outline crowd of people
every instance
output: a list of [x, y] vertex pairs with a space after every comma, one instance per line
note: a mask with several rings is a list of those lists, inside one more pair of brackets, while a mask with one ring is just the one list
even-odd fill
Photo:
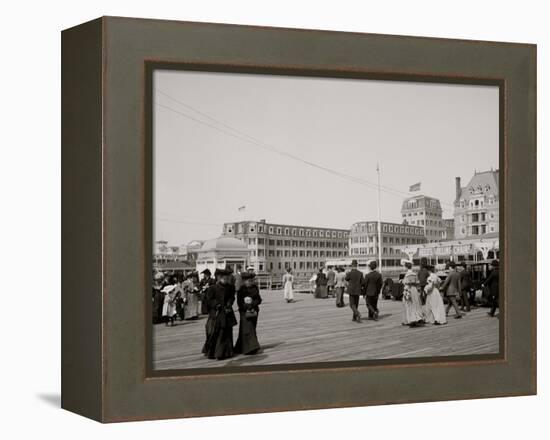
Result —
[[[168, 326], [176, 326], [176, 320], [195, 320], [202, 314], [208, 316], [205, 326], [206, 339], [201, 352], [210, 359], [227, 359], [236, 354], [257, 354], [261, 349], [256, 332], [260, 306], [262, 300], [259, 289], [255, 282], [256, 275], [250, 266], [245, 273], [241, 272], [241, 267], [237, 266], [235, 273], [230, 269], [216, 269], [213, 276], [210, 270], [206, 269], [201, 272], [202, 278], [199, 282], [199, 274], [195, 271], [184, 277], [176, 275], [167, 277], [161, 272], [154, 274], [153, 295], [153, 324], [164, 322]], [[239, 324], [237, 341], [233, 344], [233, 328]], [[236, 300], [239, 317], [238, 322], [233, 307]]]
[[[234, 273], [230, 268], [217, 269], [213, 275], [209, 269], [203, 270], [200, 275], [195, 271], [184, 276], [180, 275], [166, 276], [161, 272], [154, 274], [153, 297], [153, 323], [164, 323], [168, 326], [175, 326], [177, 320], [196, 320], [201, 314], [207, 316], [205, 327], [206, 339], [201, 352], [210, 359], [227, 359], [236, 354], [256, 354], [261, 350], [256, 331], [262, 298], [255, 280], [254, 268], [248, 267], [244, 273], [238, 265]], [[418, 272], [413, 270], [413, 261], [401, 260], [406, 272], [399, 279], [402, 288], [403, 325], [411, 327], [422, 326], [426, 324], [446, 325], [449, 312], [454, 308], [454, 319], [460, 319], [476, 305], [476, 295], [470, 273], [464, 263], [458, 265], [450, 260], [447, 265], [449, 269], [444, 281], [437, 275], [434, 266], [429, 265], [427, 260], [422, 258]], [[378, 299], [385, 289], [392, 289], [393, 281], [389, 278], [383, 279], [375, 260], [368, 263], [370, 271], [366, 274], [357, 269], [358, 262], [353, 259], [349, 272], [340, 267], [321, 268], [315, 279], [315, 298], [335, 297], [338, 309], [345, 306], [344, 293], [348, 293], [349, 305], [352, 311], [352, 321], [361, 323], [364, 318], [360, 311], [360, 298], [364, 297], [367, 313], [366, 319], [377, 321], [379, 317]], [[489, 316], [494, 317], [498, 307], [499, 285], [498, 261], [494, 260], [490, 266], [491, 272], [481, 286], [488, 289]], [[288, 304], [294, 302], [294, 277], [290, 268], [282, 277], [283, 297]], [[237, 341], [233, 344], [233, 327], [239, 325]], [[236, 300], [239, 320], [233, 308]]]

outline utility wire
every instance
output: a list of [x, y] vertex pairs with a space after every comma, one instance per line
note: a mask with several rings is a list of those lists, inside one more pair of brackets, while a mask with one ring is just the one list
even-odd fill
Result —
[[[156, 89], [157, 92], [174, 102], [219, 125], [215, 125], [179, 111], [169, 106], [156, 102], [154, 104], [201, 124], [228, 135], [255, 145], [263, 149], [294, 160], [337, 176], [373, 189], [378, 190], [378, 184], [320, 165], [302, 158], [281, 150], [270, 144], [266, 143], [243, 132], [234, 128], [227, 124], [175, 98], [160, 89]], [[382, 192], [404, 199], [412, 196], [410, 194], [396, 189], [381, 185], [380, 187]], [[441, 204], [453, 207], [455, 205], [439, 201]]]

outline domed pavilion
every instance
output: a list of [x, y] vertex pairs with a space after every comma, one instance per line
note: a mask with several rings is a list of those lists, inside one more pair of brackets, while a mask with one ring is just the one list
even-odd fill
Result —
[[213, 273], [218, 268], [231, 268], [235, 271], [236, 265], [240, 264], [244, 268], [248, 264], [250, 251], [246, 243], [239, 239], [230, 237], [223, 236], [213, 239], [207, 240], [197, 252], [196, 270], [200, 272], [207, 268]]

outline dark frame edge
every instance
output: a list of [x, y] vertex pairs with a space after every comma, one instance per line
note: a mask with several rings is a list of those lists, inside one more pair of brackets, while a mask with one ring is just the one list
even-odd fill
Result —
[[98, 421], [103, 421], [103, 329], [102, 270], [103, 264], [102, 245], [102, 206], [103, 202], [102, 167], [103, 143], [103, 19], [99, 18], [61, 32], [61, 65], [62, 83], [61, 106], [61, 151], [62, 169], [61, 184], [62, 206], [61, 210], [62, 226], [61, 260], [62, 266], [61, 284], [62, 288], [61, 371], [61, 408]]

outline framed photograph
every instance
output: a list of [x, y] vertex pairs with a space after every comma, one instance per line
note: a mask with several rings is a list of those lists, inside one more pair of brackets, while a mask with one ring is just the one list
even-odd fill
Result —
[[107, 422], [536, 394], [536, 49], [535, 45], [105, 17], [64, 31], [62, 35], [62, 407], [99, 421]]

